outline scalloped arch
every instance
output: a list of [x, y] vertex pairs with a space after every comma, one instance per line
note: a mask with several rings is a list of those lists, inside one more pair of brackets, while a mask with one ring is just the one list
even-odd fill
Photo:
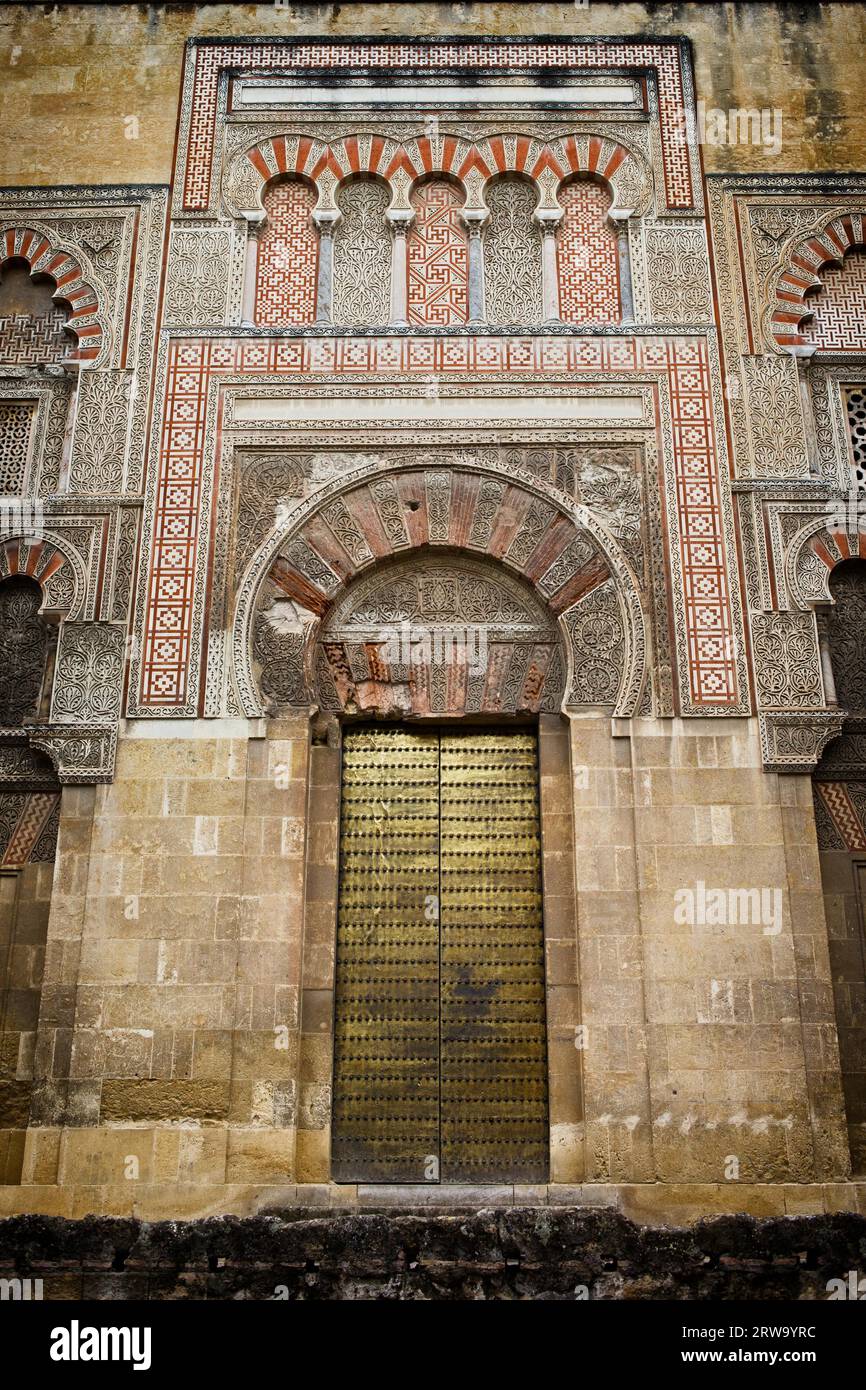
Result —
[[[16, 575], [25, 575], [39, 582], [45, 595], [43, 606], [72, 619], [79, 618], [83, 610], [86, 587], [86, 575], [80, 556], [70, 547], [63, 545], [61, 538], [43, 533], [37, 537], [24, 535], [0, 536], [0, 579]], [[72, 577], [73, 594], [69, 603], [52, 603], [51, 581], [63, 570]]]
[[[795, 534], [789, 545], [785, 560], [785, 577], [789, 595], [794, 605], [801, 610], [832, 601], [829, 586], [829, 578], [836, 566], [850, 559], [866, 559], [866, 523], [861, 522], [864, 529], [859, 531], [843, 524], [829, 525], [826, 517], [814, 517]], [[845, 502], [840, 504], [840, 511], [845, 512]]]
[[71, 311], [66, 327], [76, 336], [77, 347], [66, 356], [69, 362], [91, 362], [98, 357], [103, 347], [104, 337], [98, 294], [85, 277], [81, 265], [73, 254], [56, 246], [42, 233], [30, 227], [17, 226], [5, 229], [0, 238], [0, 265], [13, 258], [26, 260], [31, 275], [44, 274], [53, 278], [56, 287], [52, 298], [69, 304]]
[[428, 174], [447, 174], [464, 184], [468, 196], [473, 182], [484, 182], [500, 173], [522, 173], [540, 186], [553, 183], [552, 200], [556, 207], [555, 185], [574, 174], [593, 174], [609, 183], [615, 214], [644, 210], [651, 194], [651, 180], [640, 156], [621, 142], [598, 134], [568, 134], [546, 143], [531, 135], [493, 135], [474, 143], [446, 133], [434, 141], [424, 135], [402, 143], [380, 134], [345, 136], [329, 144], [306, 135], [274, 135], [245, 151], [235, 162], [235, 167], [252, 166], [261, 181], [255, 194], [259, 206], [264, 186], [279, 175], [296, 175], [310, 180], [319, 192], [319, 211], [332, 210], [334, 186], [354, 174], [377, 174], [392, 188], [392, 207], [404, 209], [411, 184]]
[[811, 310], [806, 298], [808, 291], [822, 286], [821, 271], [829, 263], [839, 263], [850, 250], [866, 245], [866, 213], [852, 213], [831, 217], [821, 231], [800, 240], [786, 258], [786, 263], [776, 279], [772, 299], [770, 331], [777, 347], [782, 350], [792, 352], [809, 346], [806, 337], [800, 330], [802, 322], [810, 316]]

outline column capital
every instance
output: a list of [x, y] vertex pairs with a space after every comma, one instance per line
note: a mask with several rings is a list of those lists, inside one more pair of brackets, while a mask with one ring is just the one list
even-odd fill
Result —
[[461, 212], [461, 219], [471, 237], [478, 237], [488, 220], [490, 215], [487, 209], [481, 208], [468, 210], [464, 208]]
[[266, 225], [267, 217], [266, 211], [263, 209], [248, 210], [240, 213], [246, 225], [247, 233], [249, 237], [257, 238], [260, 233]]
[[342, 213], [337, 209], [314, 209], [311, 215], [321, 237], [331, 237], [337, 225], [342, 219]]
[[533, 213], [533, 220], [540, 228], [544, 235], [553, 235], [562, 220], [563, 214], [562, 210], [545, 209]]
[[394, 211], [386, 211], [385, 218], [394, 236], [406, 236], [415, 217], [414, 211], [398, 209]]

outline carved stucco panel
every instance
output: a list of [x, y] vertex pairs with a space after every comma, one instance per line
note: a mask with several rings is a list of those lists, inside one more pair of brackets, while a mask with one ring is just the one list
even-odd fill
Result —
[[645, 231], [645, 252], [651, 320], [663, 323], [711, 323], [713, 318], [708, 256], [705, 234], [702, 227], [688, 227], [675, 224], [648, 226]]
[[52, 700], [51, 721], [61, 723], [108, 723], [117, 719], [120, 713], [123, 670], [126, 645], [125, 626], [107, 622], [67, 623], [62, 627], [59, 641]]
[[91, 371], [81, 373], [76, 408], [74, 441], [70, 460], [69, 489], [72, 493], [93, 494], [118, 492], [122, 489], [129, 426], [132, 374], [127, 371]]
[[823, 707], [824, 701], [814, 615], [802, 612], [753, 613], [751, 618], [755, 677], [759, 706], [763, 709], [789, 709]]
[[390, 196], [387, 187], [379, 182], [367, 179], [346, 184], [339, 192], [338, 203], [342, 216], [335, 238], [333, 317], [335, 323], [361, 326], [388, 324], [390, 317], [391, 270], [391, 236], [385, 218]]
[[595, 704], [615, 704], [621, 687], [626, 655], [626, 637], [621, 611], [614, 584], [609, 581], [590, 593], [563, 616], [569, 639], [572, 669], [567, 701], [568, 706]]
[[171, 239], [165, 306], [165, 318], [168, 323], [178, 327], [217, 326], [229, 322], [229, 290], [233, 237], [231, 228], [208, 226], [191, 227], [175, 227]]
[[492, 182], [485, 191], [491, 219], [484, 232], [484, 262], [486, 317], [491, 324], [539, 324], [543, 319], [541, 232], [532, 219], [537, 200], [537, 190], [519, 178], [506, 177]]
[[792, 359], [768, 355], [746, 355], [742, 359], [746, 391], [746, 403], [749, 425], [749, 434], [754, 474], [759, 477], [796, 477], [808, 475], [809, 467], [796, 362]]

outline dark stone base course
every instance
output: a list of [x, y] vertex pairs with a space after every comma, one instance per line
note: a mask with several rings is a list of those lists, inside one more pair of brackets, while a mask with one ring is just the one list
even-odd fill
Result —
[[640, 1228], [613, 1210], [527, 1208], [486, 1210], [463, 1214], [337, 1214], [311, 1218], [308, 1210], [244, 1218], [224, 1216], [186, 1222], [155, 1222], [97, 1217], [76, 1220], [26, 1215], [0, 1221], [0, 1277], [42, 1278], [44, 1299], [127, 1300], [501, 1300], [575, 1300], [577, 1286], [587, 1287], [589, 1299], [768, 1300], [826, 1300], [828, 1279], [866, 1276], [866, 1216], [843, 1214], [759, 1220], [743, 1215], [716, 1217], [690, 1227]]

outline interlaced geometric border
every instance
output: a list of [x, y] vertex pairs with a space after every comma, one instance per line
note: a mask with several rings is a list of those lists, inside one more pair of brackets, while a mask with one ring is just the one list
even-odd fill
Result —
[[193, 68], [186, 140], [179, 142], [175, 184], [183, 168], [183, 208], [189, 211], [204, 211], [209, 207], [219, 85], [222, 73], [237, 68], [264, 70], [284, 69], [375, 68], [397, 71], [412, 69], [453, 72], [462, 68], [516, 71], [523, 69], [562, 69], [654, 71], [657, 79], [660, 136], [667, 208], [684, 210], [694, 205], [685, 128], [683, 53], [679, 40], [629, 41], [594, 39], [578, 42], [559, 41], [397, 41], [315, 42], [291, 40], [264, 41], [251, 38], [226, 41], [190, 40], [185, 61]]

